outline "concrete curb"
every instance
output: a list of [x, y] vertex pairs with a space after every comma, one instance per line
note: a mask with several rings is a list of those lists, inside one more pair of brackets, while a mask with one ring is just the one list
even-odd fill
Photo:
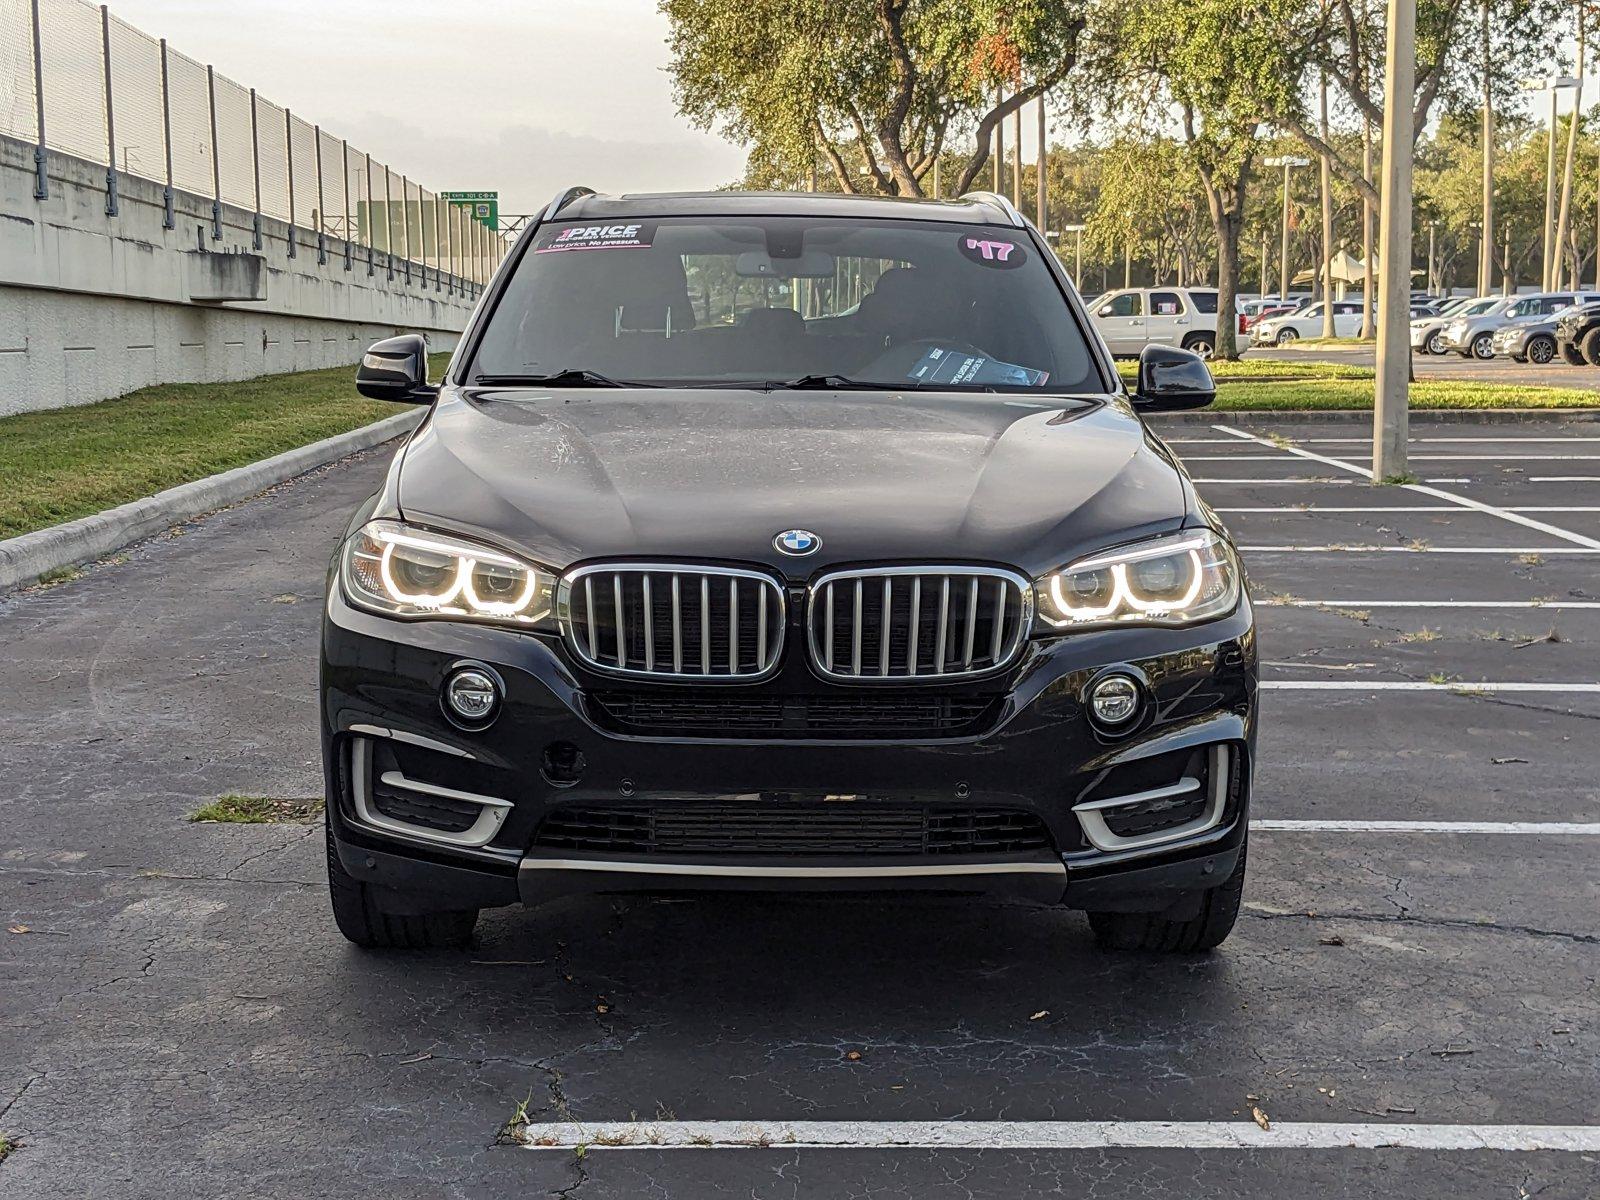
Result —
[[226, 506], [327, 463], [409, 433], [421, 421], [421, 410], [404, 412], [363, 427], [247, 465], [164, 490], [156, 494], [79, 519], [0, 541], [0, 591], [32, 583], [48, 572], [83, 564], [184, 521]]
[[[1155, 424], [1241, 425], [1260, 421], [1302, 423], [1355, 424], [1372, 425], [1372, 410], [1235, 410], [1219, 411], [1201, 410], [1186, 412], [1149, 414], [1145, 419]], [[1547, 409], [1442, 409], [1412, 410], [1408, 416], [1412, 424], [1451, 422], [1474, 425], [1574, 422], [1592, 423], [1600, 420], [1600, 408]]]

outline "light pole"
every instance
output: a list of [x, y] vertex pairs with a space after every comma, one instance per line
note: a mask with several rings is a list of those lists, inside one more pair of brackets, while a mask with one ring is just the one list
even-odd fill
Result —
[[1542, 291], [1554, 290], [1553, 278], [1559, 258], [1555, 243], [1556, 159], [1556, 144], [1559, 90], [1578, 87], [1578, 80], [1568, 75], [1523, 80], [1523, 89], [1533, 91], [1548, 91], [1550, 95], [1550, 107], [1547, 154], [1547, 179], [1543, 231], [1543, 253], [1541, 283]]
[[1081, 288], [1083, 235], [1085, 228], [1083, 223], [1063, 225], [1062, 231], [1076, 234], [1075, 249], [1075, 262], [1073, 276], [1074, 285]]
[[1289, 202], [1290, 172], [1295, 168], [1309, 165], [1309, 159], [1290, 156], [1277, 156], [1264, 159], [1264, 166], [1283, 168], [1281, 256], [1280, 261], [1280, 298], [1287, 301], [1290, 285], [1289, 262]]
[[1407, 470], [1408, 412], [1410, 366], [1409, 299], [1412, 252], [1413, 121], [1415, 86], [1416, 0], [1388, 0], [1383, 123], [1380, 213], [1381, 231], [1381, 297], [1378, 307], [1379, 336], [1376, 351], [1372, 479], [1375, 484], [1404, 476]]

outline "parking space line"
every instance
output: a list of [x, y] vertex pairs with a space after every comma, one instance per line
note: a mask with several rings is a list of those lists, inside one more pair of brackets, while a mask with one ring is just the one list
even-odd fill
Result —
[[[1481, 511], [1591, 549], [1600, 549], [1600, 541], [1577, 533], [1459, 495], [1419, 484], [1401, 484], [1407, 490]], [[1290, 446], [1278, 447], [1269, 440], [1225, 426], [1218, 425], [1212, 428], [1225, 434], [1277, 449], [1283, 452], [1338, 468], [1359, 475], [1370, 476], [1370, 470], [1346, 461]]]
[[1250, 553], [1378, 553], [1383, 552], [1441, 554], [1539, 555], [1592, 555], [1600, 551], [1577, 547], [1459, 547], [1350, 544], [1310, 545], [1289, 544], [1285, 545], [1240, 545], [1239, 550]]
[[[1532, 444], [1547, 443], [1559, 444], [1600, 442], [1600, 437], [1459, 437], [1415, 438], [1408, 439], [1408, 445], [1429, 444], [1508, 444], [1527, 443]], [[1308, 445], [1347, 445], [1370, 446], [1371, 437], [1361, 438], [1325, 438], [1291, 439], [1295, 444]], [[1219, 445], [1234, 444], [1235, 438], [1164, 438], [1167, 445]]]
[[[1304, 505], [1246, 507], [1214, 507], [1214, 511], [1223, 514], [1257, 514], [1302, 515], [1368, 513], [1463, 513], [1458, 506], [1325, 506], [1308, 504]], [[1600, 506], [1505, 506], [1506, 512], [1537, 513], [1600, 513]]]
[[[1257, 486], [1267, 484], [1315, 485], [1319, 487], [1337, 486], [1342, 487], [1370, 486], [1359, 480], [1349, 480], [1326, 477], [1273, 477], [1269, 478], [1233, 477], [1191, 477], [1191, 482], [1196, 484]], [[1474, 481], [1464, 477], [1446, 477], [1424, 479], [1427, 484], [1466, 484]], [[1535, 477], [1531, 482], [1570, 481], [1562, 477], [1543, 479]]]
[[1262, 680], [1258, 686], [1264, 690], [1330, 691], [1412, 691], [1514, 693], [1600, 693], [1600, 683], [1586, 682], [1506, 682], [1472, 681], [1437, 682], [1430, 681], [1284, 680]]
[[1300, 607], [1313, 608], [1340, 607], [1357, 609], [1394, 608], [1526, 609], [1600, 609], [1600, 602], [1548, 600], [1498, 600], [1480, 601], [1442, 600], [1300, 599], [1263, 598], [1251, 600], [1254, 607]]
[[[1600, 461], [1600, 456], [1594, 455], [1539, 454], [1527, 455], [1516, 454], [1502, 455], [1472, 454], [1424, 454], [1409, 455], [1411, 461]], [[1238, 454], [1234, 455], [1217, 455], [1181, 456], [1186, 463], [1198, 463], [1245, 461], [1283, 461], [1275, 455]]]
[[1582, 836], [1600, 836], [1600, 822], [1507, 822], [1375, 820], [1304, 820], [1252, 819], [1249, 823], [1250, 831], [1283, 832], [1363, 832], [1386, 833], [1523, 835]]
[[1528, 482], [1600, 482], [1600, 476], [1530, 476]]
[[1076, 1150], [1080, 1149], [1283, 1150], [1369, 1150], [1398, 1148], [1437, 1151], [1600, 1152], [1600, 1126], [1575, 1125], [1274, 1122], [1268, 1130], [1251, 1121], [986, 1121], [976, 1120], [874, 1121], [667, 1120], [584, 1124], [573, 1122], [525, 1125], [521, 1137], [528, 1149], [592, 1153], [609, 1150], [896, 1149]]

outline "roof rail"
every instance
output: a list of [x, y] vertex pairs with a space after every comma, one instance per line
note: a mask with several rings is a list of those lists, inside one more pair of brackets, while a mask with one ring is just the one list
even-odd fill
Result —
[[541, 221], [553, 220], [566, 205], [581, 197], [596, 194], [594, 189], [581, 185], [568, 188], [554, 198], [542, 215]]
[[989, 191], [971, 191], [960, 195], [959, 200], [988, 203], [997, 206], [1005, 213], [1012, 224], [1017, 227], [1025, 227], [1025, 221], [1022, 215], [1009, 199], [1001, 194]]

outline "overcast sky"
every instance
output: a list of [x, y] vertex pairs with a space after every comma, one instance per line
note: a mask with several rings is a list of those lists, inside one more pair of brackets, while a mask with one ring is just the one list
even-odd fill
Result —
[[333, 0], [112, 0], [111, 10], [121, 18], [271, 99], [435, 190], [499, 189], [502, 213], [540, 209], [559, 189], [579, 182], [605, 192], [717, 187], [742, 175], [743, 153], [735, 146], [693, 129], [675, 113], [667, 68], [666, 23], [650, 0]]

